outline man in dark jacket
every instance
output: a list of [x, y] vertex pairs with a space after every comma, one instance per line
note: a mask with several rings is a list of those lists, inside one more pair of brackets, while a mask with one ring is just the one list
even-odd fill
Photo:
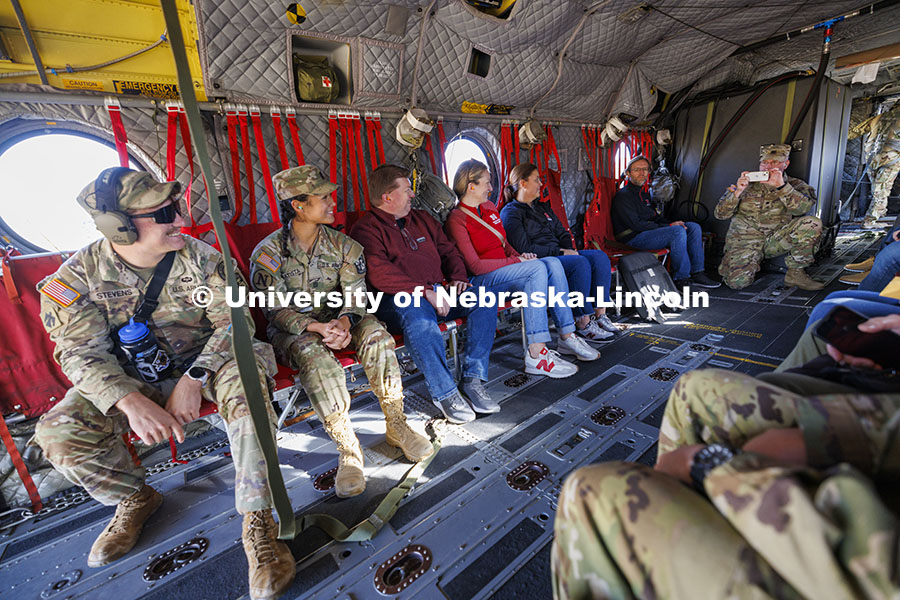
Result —
[[612, 201], [611, 216], [616, 240], [636, 248], [646, 250], [668, 248], [674, 270], [673, 275], [676, 286], [695, 285], [700, 287], [715, 288], [721, 285], [704, 274], [704, 256], [701, 227], [696, 223], [679, 221], [669, 222], [650, 204], [650, 194], [642, 188], [650, 176], [651, 164], [646, 157], [639, 155], [630, 160], [625, 170], [629, 181], [626, 186], [618, 190]]
[[[490, 353], [496, 330], [497, 310], [494, 306], [450, 307], [436, 292], [434, 287], [446, 281], [460, 293], [469, 286], [465, 265], [456, 245], [445, 235], [439, 223], [424, 211], [410, 209], [414, 197], [407, 169], [393, 165], [382, 165], [373, 171], [368, 183], [373, 208], [360, 218], [351, 231], [351, 237], [362, 244], [367, 265], [367, 281], [370, 287], [386, 295], [377, 314], [392, 333], [402, 332], [416, 365], [423, 373], [433, 401], [452, 423], [473, 421], [476, 413], [495, 413], [501, 407], [484, 391], [483, 382], [487, 380]], [[445, 346], [437, 320], [449, 320], [466, 317], [466, 349], [461, 357], [463, 376], [459, 390], [447, 363]], [[403, 299], [423, 289], [425, 294], [407, 303]]]

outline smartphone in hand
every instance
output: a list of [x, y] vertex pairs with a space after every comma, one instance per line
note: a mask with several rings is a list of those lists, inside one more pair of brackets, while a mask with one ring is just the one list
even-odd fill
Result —
[[814, 335], [825, 341], [844, 354], [869, 359], [885, 369], [900, 368], [900, 336], [889, 330], [884, 330], [872, 333], [861, 331], [857, 326], [870, 319], [844, 306], [836, 306], [819, 324], [814, 331]]
[[769, 171], [755, 171], [747, 173], [747, 177], [750, 182], [761, 182], [769, 180]]

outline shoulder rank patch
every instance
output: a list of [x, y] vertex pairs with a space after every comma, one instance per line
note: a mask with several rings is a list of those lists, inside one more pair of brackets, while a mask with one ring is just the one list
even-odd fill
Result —
[[60, 279], [54, 278], [42, 287], [40, 291], [47, 296], [55, 301], [59, 304], [65, 307], [71, 306], [81, 295], [81, 294], [61, 281]]
[[266, 268], [274, 274], [275, 274], [282, 263], [265, 252], [261, 252], [259, 256], [257, 257], [256, 262], [260, 265]]
[[355, 262], [355, 266], [358, 274], [362, 275], [366, 273], [366, 267], [364, 255], [360, 255], [360, 256]]

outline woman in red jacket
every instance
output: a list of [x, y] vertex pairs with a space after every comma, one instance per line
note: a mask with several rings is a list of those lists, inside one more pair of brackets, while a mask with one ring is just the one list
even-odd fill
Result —
[[[454, 179], [453, 189], [461, 201], [448, 217], [445, 228], [449, 236], [456, 242], [468, 270], [473, 276], [470, 280], [473, 286], [481, 286], [495, 293], [523, 291], [532, 299], [534, 291], [548, 295], [548, 289], [553, 288], [567, 299], [569, 290], [562, 265], [554, 256], [538, 260], [533, 254], [520, 254], [507, 243], [505, 232], [496, 207], [487, 199], [492, 190], [488, 168], [477, 160], [469, 160], [461, 164]], [[600, 354], [575, 335], [575, 326], [572, 310], [567, 306], [550, 305], [550, 309], [559, 335], [557, 351], [545, 347], [550, 338], [546, 306], [529, 306], [538, 303], [530, 302], [522, 310], [528, 347], [525, 358], [525, 372], [558, 378], [571, 376], [578, 368], [558, 355], [567, 354], [586, 361], [598, 359]]]

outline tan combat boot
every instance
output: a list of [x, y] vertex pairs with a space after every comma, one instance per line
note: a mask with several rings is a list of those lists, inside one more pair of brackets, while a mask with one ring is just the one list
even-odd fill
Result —
[[243, 518], [242, 535], [243, 546], [249, 565], [249, 587], [250, 595], [253, 600], [270, 600], [278, 597], [293, 581], [296, 569], [296, 563], [287, 545], [277, 539], [277, 528], [270, 510], [261, 510], [245, 514]]
[[382, 410], [385, 416], [386, 428], [386, 441], [391, 446], [400, 448], [407, 459], [412, 462], [419, 462], [430, 456], [433, 452], [433, 446], [427, 438], [417, 433], [408, 424], [403, 409], [403, 397], [380, 400]]
[[100, 567], [116, 560], [128, 553], [137, 543], [144, 523], [159, 507], [163, 500], [162, 495], [151, 487], [145, 484], [140, 490], [119, 503], [112, 519], [93, 544], [87, 561], [88, 567]]
[[869, 275], [869, 271], [865, 272], [849, 273], [845, 273], [839, 278], [839, 282], [851, 285], [860, 285], [863, 280]]
[[365, 490], [365, 481], [363, 469], [364, 462], [360, 445], [351, 425], [348, 415], [344, 414], [334, 414], [325, 419], [324, 426], [327, 433], [336, 444], [340, 454], [337, 473], [335, 479], [335, 492], [338, 497], [343, 498], [359, 495]]
[[808, 276], [802, 268], [789, 268], [785, 276], [785, 286], [795, 286], [803, 290], [811, 291], [815, 291], [823, 289], [825, 284], [814, 280]]

